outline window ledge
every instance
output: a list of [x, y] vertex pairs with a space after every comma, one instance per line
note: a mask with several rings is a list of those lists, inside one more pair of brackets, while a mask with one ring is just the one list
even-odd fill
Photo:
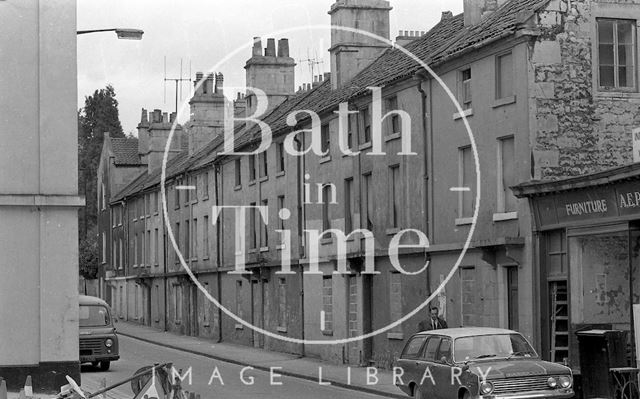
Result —
[[371, 142], [367, 142], [367, 143], [360, 144], [358, 148], [360, 151], [371, 148], [372, 147], [372, 143]]
[[181, 324], [181, 320], [174, 320], [174, 324], [179, 325]]
[[205, 327], [209, 327], [212, 325], [208, 322], [204, 322], [203, 325]]
[[454, 121], [455, 120], [458, 120], [463, 118], [464, 117], [469, 117], [473, 115], [473, 110], [472, 108], [468, 108], [461, 113], [454, 113], [452, 117]]
[[[254, 249], [250, 249], [246, 252], [249, 254], [253, 254], [258, 252], [258, 249], [256, 248], [252, 248]], [[235, 255], [242, 255], [242, 253], [238, 254]]]
[[206, 261], [210, 259], [211, 258], [207, 255], [208, 256], [205, 256], [201, 259], [204, 261]]
[[[137, 222], [138, 219], [137, 218], [133, 218], [133, 222]], [[177, 209], [177, 208], [176, 207], [176, 209]]]
[[190, 259], [192, 262], [197, 262], [198, 260], [198, 258], [196, 257], [194, 257]]
[[401, 229], [396, 227], [394, 228], [390, 228], [386, 229], [386, 234], [389, 235], [394, 235], [400, 232]]
[[287, 333], [287, 329], [288, 328], [284, 327], [279, 326], [278, 328], [277, 326], [277, 332], [283, 333]]
[[269, 177], [268, 175], [266, 176], [264, 176], [259, 179], [259, 182], [263, 182], [268, 181]]
[[333, 336], [333, 330], [323, 330], [322, 333], [323, 335], [328, 336]]
[[516, 212], [505, 212], [501, 213], [494, 213], [493, 216], [493, 221], [496, 222], [503, 221], [514, 220], [518, 219], [518, 213]]
[[203, 201], [205, 201], [209, 200], [209, 196], [205, 196], [204, 198], [203, 196]]
[[604, 98], [613, 98], [634, 99], [640, 99], [640, 93], [633, 91], [607, 91], [603, 89], [599, 89], [595, 91], [594, 97], [599, 98], [597, 97]]
[[196, 200], [191, 201], [191, 205], [199, 203], [198, 202], [197, 198]]
[[267, 252], [269, 251], [269, 247], [267, 245], [266, 247], [262, 247], [258, 250], [261, 252]]
[[285, 245], [281, 244], [277, 245], [276, 246], [276, 250], [283, 250], [285, 247]]
[[244, 330], [244, 326], [243, 325], [238, 323], [239, 324], [235, 324], [235, 329], [238, 330]]
[[325, 237], [320, 240], [321, 245], [325, 245], [332, 244], [333, 242], [333, 237]]
[[155, 267], [159, 267], [159, 263], [155, 263], [154, 265]]
[[399, 139], [402, 137], [401, 131], [397, 133], [393, 133], [388, 135], [384, 138], [385, 142], [387, 142]]
[[284, 170], [276, 173], [276, 177], [280, 177], [285, 176], [285, 172]]
[[236, 185], [234, 188], [235, 191], [237, 191], [242, 189], [242, 185]]
[[159, 214], [158, 210], [157, 212], [156, 210], [154, 213], [154, 216], [158, 216]]
[[331, 161], [331, 156], [325, 156], [327, 157], [320, 158], [319, 163], [319, 164], [323, 164]]
[[456, 226], [471, 225], [473, 222], [473, 218], [471, 217], [467, 217], [469, 218], [456, 218], [455, 220], [455, 224]]
[[517, 96], [514, 95], [506, 97], [500, 99], [496, 99], [492, 107], [497, 108], [506, 105], [512, 104], [516, 102], [516, 97]]
[[387, 333], [387, 338], [390, 340], [404, 340], [404, 334], [402, 333], [397, 333], [389, 332], [391, 333]]
[[256, 180], [255, 179], [250, 181], [249, 181], [248, 185], [251, 186], [256, 184]]

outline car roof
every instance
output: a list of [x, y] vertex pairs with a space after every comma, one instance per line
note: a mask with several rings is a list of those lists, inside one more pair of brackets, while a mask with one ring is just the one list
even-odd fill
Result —
[[483, 335], [506, 334], [519, 334], [518, 332], [511, 330], [498, 328], [482, 327], [464, 327], [460, 328], [453, 328], [433, 330], [425, 331], [417, 333], [416, 335], [434, 335], [447, 336], [453, 339], [464, 337], [476, 336]]
[[101, 299], [96, 297], [83, 295], [79, 295], [79, 304], [82, 305], [99, 305], [108, 306], [108, 305], [105, 301]]

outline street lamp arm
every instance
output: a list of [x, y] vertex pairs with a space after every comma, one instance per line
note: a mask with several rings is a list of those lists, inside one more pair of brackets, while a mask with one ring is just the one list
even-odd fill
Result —
[[101, 32], [106, 32], [115, 31], [117, 35], [118, 39], [141, 40], [144, 33], [144, 31], [139, 29], [114, 28], [113, 28], [103, 29], [81, 30], [77, 31], [77, 35]]

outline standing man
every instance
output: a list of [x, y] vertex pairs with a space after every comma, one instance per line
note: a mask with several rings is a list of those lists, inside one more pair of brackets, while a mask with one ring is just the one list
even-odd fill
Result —
[[424, 320], [419, 323], [418, 328], [419, 331], [426, 331], [440, 329], [444, 329], [448, 328], [446, 321], [441, 317], [439, 315], [439, 308], [433, 305], [430, 309], [430, 318]]

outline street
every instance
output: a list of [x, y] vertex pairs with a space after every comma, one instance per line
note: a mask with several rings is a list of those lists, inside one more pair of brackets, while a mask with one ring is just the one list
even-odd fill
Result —
[[[173, 362], [176, 369], [182, 368], [185, 372], [190, 366], [192, 370], [192, 385], [188, 385], [187, 379], [183, 383], [183, 389], [201, 395], [202, 399], [221, 397], [226, 398], [241, 398], [254, 397], [291, 399], [304, 397], [308, 399], [334, 398], [380, 398], [380, 396], [329, 386], [321, 386], [315, 382], [295, 378], [274, 376], [274, 382], [281, 382], [282, 385], [271, 385], [269, 373], [256, 370], [247, 370], [244, 375], [244, 380], [249, 383], [253, 376], [255, 380], [254, 385], [245, 385], [241, 379], [241, 366], [215, 360], [140, 341], [119, 335], [121, 360], [111, 363], [111, 369], [107, 372], [102, 372], [87, 364], [82, 366], [82, 387], [91, 392], [96, 391], [102, 379], [106, 378], [107, 386], [132, 376], [141, 367], [156, 363]], [[108, 397], [115, 399], [132, 398], [133, 396], [129, 383], [109, 392]], [[224, 383], [222, 386], [219, 378], [214, 377], [211, 385], [208, 385], [216, 366]]]

